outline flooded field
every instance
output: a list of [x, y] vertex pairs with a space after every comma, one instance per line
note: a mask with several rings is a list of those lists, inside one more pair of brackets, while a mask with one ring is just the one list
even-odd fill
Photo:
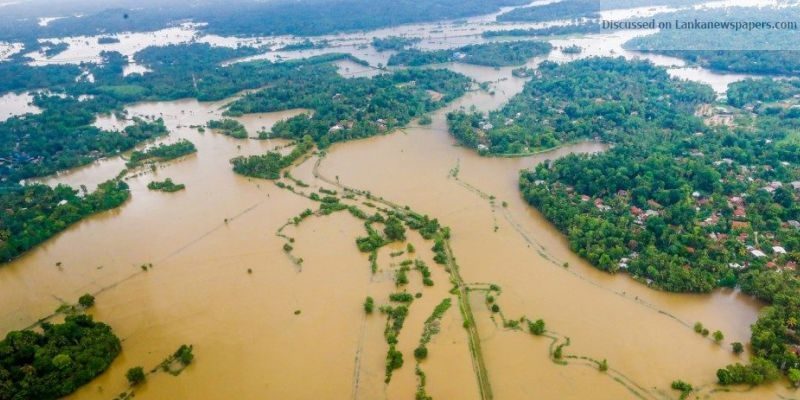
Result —
[[[227, 100], [207, 103], [189, 100], [129, 105], [126, 117], [163, 118], [171, 134], [155, 143], [187, 139], [197, 145], [197, 154], [127, 174], [133, 198], [119, 209], [89, 218], [0, 269], [0, 329], [22, 329], [85, 293], [96, 293], [98, 303], [90, 312], [99, 320], [110, 324], [123, 341], [123, 351], [108, 371], [70, 397], [76, 399], [111, 399], [128, 388], [124, 372], [133, 366], [154, 367], [183, 343], [195, 345], [196, 362], [179, 376], [156, 374], [135, 393], [141, 399], [201, 398], [260, 399], [388, 399], [413, 398], [417, 385], [412, 354], [426, 319], [442, 298], [458, 299], [450, 290], [448, 271], [431, 261], [430, 244], [415, 233], [408, 238], [431, 267], [436, 286], [425, 288], [413, 278], [408, 292], [425, 294], [414, 301], [398, 342], [407, 362], [385, 385], [385, 318], [378, 313], [366, 317], [362, 305], [367, 295], [384, 305], [395, 288], [391, 272], [393, 246], [379, 252], [377, 273], [371, 273], [369, 257], [356, 249], [355, 238], [364, 235], [363, 223], [344, 212], [312, 219], [286, 231], [295, 240], [293, 253], [303, 258], [301, 269], [283, 251], [284, 240], [275, 233], [293, 217], [319, 204], [263, 180], [234, 175], [229, 162], [232, 157], [262, 153], [287, 143], [281, 140], [235, 139], [196, 127], [220, 117]], [[677, 399], [669, 384], [676, 379], [690, 380], [706, 399], [792, 398], [793, 392], [778, 384], [746, 392], [715, 392], [715, 369], [746, 358], [736, 358], [727, 348], [732, 341], [747, 342], [761, 304], [735, 290], [720, 290], [708, 295], [682, 295], [657, 292], [625, 276], [599, 272], [571, 252], [564, 237], [521, 198], [517, 187], [518, 171], [567, 154], [605, 151], [605, 144], [586, 142], [525, 158], [486, 158], [456, 145], [446, 128], [446, 113], [459, 108], [496, 109], [522, 90], [525, 80], [513, 77], [510, 70], [447, 63], [446, 67], [482, 82], [492, 82], [488, 91], [473, 91], [433, 115], [431, 126], [412, 125], [391, 134], [334, 146], [290, 168], [292, 176], [310, 185], [310, 190], [354, 188], [436, 218], [453, 231], [450, 243], [464, 282], [476, 286], [495, 284], [503, 290], [497, 301], [507, 319], [544, 318], [554, 338], [532, 336], [506, 327], [487, 307], [479, 290], [468, 293], [491, 389], [497, 399], [565, 398], [584, 399]], [[436, 399], [480, 399], [471, 339], [456, 305], [444, 314], [421, 367], [427, 375], [427, 392]], [[445, 28], [455, 38], [431, 32], [442, 25], [424, 24], [328, 38], [340, 41], [328, 49], [266, 54], [274, 59], [301, 57], [333, 51], [351, 53], [375, 66], [386, 63], [389, 55], [364, 46], [374, 36], [424, 34], [423, 48], [480, 42], [480, 31], [498, 27], [478, 18], [463, 26], [450, 25]], [[553, 40], [554, 46], [580, 45], [585, 51], [577, 57], [608, 55], [643, 57], [670, 68], [674, 76], [706, 82], [720, 92], [732, 81], [746, 78], [687, 67], [678, 59], [623, 51], [621, 45], [633, 35], [622, 33]], [[125, 166], [124, 154], [40, 180], [45, 183], [92, 187], [117, 175]], [[251, 137], [307, 109], [240, 116]], [[0, 118], [32, 111], [29, 94], [0, 97]], [[148, 182], [167, 178], [186, 185], [186, 190], [171, 195], [146, 189]], [[726, 333], [723, 347], [694, 333], [691, 326], [697, 321]], [[337, 64], [343, 76], [372, 76], [378, 71], [346, 60]], [[568, 341], [565, 353], [576, 358], [561, 366], [548, 357], [552, 343]], [[108, 130], [125, 129], [127, 119], [103, 115], [95, 125]], [[151, 42], [132, 36], [116, 50], [130, 53]], [[80, 45], [59, 55], [64, 61], [93, 56], [78, 49], [98, 46]], [[169, 40], [191, 40], [193, 33], [179, 29], [168, 34]], [[588, 359], [609, 361], [609, 373], [600, 373]], [[575, 58], [555, 50], [547, 59], [565, 63]], [[533, 59], [527, 65], [534, 68], [542, 59]]]
[[[134, 198], [120, 209], [83, 222], [0, 270], [4, 308], [0, 323], [6, 329], [22, 328], [83, 292], [99, 292], [95, 317], [112, 325], [124, 342], [124, 351], [109, 371], [72, 397], [105, 399], [125, 389], [124, 371], [135, 365], [154, 366], [181, 343], [193, 343], [199, 361], [178, 377], [158, 376], [136, 393], [147, 398], [407, 398], [414, 395], [414, 371], [410, 366], [399, 370], [388, 388], [383, 383], [384, 346], [381, 317], [364, 317], [360, 304], [368, 294], [383, 302], [394, 286], [390, 276], [370, 273], [366, 256], [358, 252], [353, 241], [364, 229], [358, 221], [342, 214], [311, 221], [291, 234], [297, 239], [296, 252], [306, 260], [300, 273], [283, 253], [275, 229], [313, 203], [266, 182], [239, 177], [232, 172], [227, 160], [237, 155], [263, 153], [281, 141], [238, 140], [188, 127], [218, 117], [223, 103], [176, 102], [135, 104], [127, 109], [129, 116], [163, 117], [172, 133], [164, 142], [186, 137], [197, 145], [198, 153], [149, 171], [136, 172], [129, 181]], [[465, 282], [493, 282], [504, 290], [498, 301], [507, 315], [545, 318], [549, 328], [573, 341], [567, 352], [606, 360], [647, 398], [669, 397], [668, 383], [681, 376], [711, 384], [717, 367], [737, 360], [728, 351], [695, 335], [690, 326], [695, 320], [725, 332], [728, 341], [746, 341], [760, 305], [736, 292], [720, 291], [710, 295], [678, 295], [656, 292], [624, 276], [612, 276], [595, 270], [572, 254], [562, 236], [520, 198], [516, 185], [518, 170], [567, 153], [603, 151], [602, 144], [584, 143], [526, 159], [483, 158], [456, 145], [446, 131], [445, 110], [435, 113], [431, 127], [413, 126], [387, 136], [333, 146], [315, 171], [313, 158], [293, 169], [291, 174], [314, 186], [330, 187], [315, 174], [364, 190], [435, 217], [453, 230], [452, 245]], [[627, 387], [585, 365], [560, 366], [547, 359], [549, 341], [496, 325], [478, 294], [471, 296], [492, 387], [497, 398], [562, 397], [623, 398], [633, 396]], [[441, 333], [432, 340], [427, 368], [429, 393], [441, 398], [479, 398], [465, 332], [455, 309], [443, 318]], [[481, 81], [494, 81], [495, 95], [473, 91], [450, 107], [496, 108], [522, 88], [523, 80], [512, 77], [509, 70], [453, 65], [453, 69]], [[410, 355], [424, 319], [438, 300], [449, 295], [444, 284], [415, 302], [400, 340], [400, 350]], [[46, 182], [94, 185], [117, 174], [125, 161], [111, 158], [50, 179]], [[251, 132], [303, 111], [251, 115], [244, 121]], [[149, 181], [168, 177], [187, 186], [185, 191], [170, 195], [145, 189]], [[508, 202], [507, 209], [491, 204], [483, 194]], [[138, 267], [146, 262], [155, 266], [146, 273]], [[433, 275], [446, 282], [441, 268]]]
[[20, 94], [10, 93], [0, 96], [0, 122], [4, 121], [14, 116], [30, 113], [38, 113], [42, 111], [39, 108], [32, 104], [33, 100], [33, 94], [25, 92]]

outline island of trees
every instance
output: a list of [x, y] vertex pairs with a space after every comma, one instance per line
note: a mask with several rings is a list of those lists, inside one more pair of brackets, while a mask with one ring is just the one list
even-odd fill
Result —
[[109, 326], [95, 321], [88, 314], [67, 316], [63, 323], [57, 324], [46, 322], [41, 323], [41, 332], [31, 330], [15, 331], [9, 332], [0, 343], [0, 399], [32, 399], [53, 400], [67, 396], [106, 370], [121, 351], [120, 341], [114, 334]]
[[280, 172], [313, 148], [314, 144], [313, 139], [309, 136], [305, 136], [300, 143], [296, 143], [289, 155], [283, 155], [277, 151], [270, 151], [263, 155], [257, 155], [246, 157], [242, 156], [234, 158], [230, 161], [233, 166], [234, 172], [243, 175], [256, 178], [274, 180], [280, 178]]
[[222, 120], [212, 120], [207, 123], [208, 128], [213, 129], [227, 136], [239, 139], [245, 139], [249, 136], [245, 128], [240, 122], [233, 119], [226, 118]]
[[484, 38], [505, 37], [552, 36], [563, 35], [599, 33], [603, 31], [608, 31], [608, 29], [602, 29], [602, 24], [595, 22], [582, 23], [565, 25], [557, 25], [545, 28], [514, 29], [506, 30], [492, 30], [483, 32], [482, 35]]
[[130, 167], [135, 167], [147, 162], [166, 161], [178, 158], [193, 153], [197, 152], [195, 145], [186, 139], [182, 139], [174, 143], [168, 144], [162, 144], [139, 151], [132, 152], [126, 165]]
[[185, 189], [185, 184], [177, 184], [173, 182], [171, 178], [167, 178], [163, 181], [152, 181], [147, 185], [148, 189], [170, 193], [180, 191]]
[[403, 50], [391, 56], [388, 62], [390, 66], [400, 65], [417, 66], [450, 62], [458, 62], [470, 64], [495, 67], [521, 65], [531, 58], [547, 54], [551, 51], [552, 46], [548, 42], [528, 41], [518, 41], [514, 42], [496, 42], [474, 45], [470, 45], [454, 49], [427, 51], [413, 49]]

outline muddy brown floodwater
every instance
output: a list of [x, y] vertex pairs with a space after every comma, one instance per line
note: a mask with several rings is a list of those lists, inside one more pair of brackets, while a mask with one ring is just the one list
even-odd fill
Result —
[[[136, 104], [127, 108], [129, 116], [163, 117], [172, 134], [164, 142], [186, 137], [197, 145], [198, 153], [131, 176], [132, 200], [117, 210], [89, 218], [0, 269], [0, 326], [4, 331], [23, 328], [87, 292], [98, 293], [93, 316], [110, 324], [123, 340], [123, 352], [108, 371], [70, 397], [78, 399], [109, 399], [128, 388], [123, 373], [132, 366], [153, 367], [182, 343], [194, 344], [197, 361], [178, 377], [155, 375], [135, 393], [140, 398], [333, 399], [413, 398], [416, 384], [411, 354], [425, 319], [441, 298], [449, 296], [446, 273], [432, 267], [438, 285], [413, 305], [398, 345], [407, 360], [388, 386], [383, 383], [386, 347], [381, 316], [365, 317], [361, 305], [368, 294], [382, 304], [395, 285], [386, 273], [371, 274], [366, 255], [358, 252], [353, 240], [364, 233], [362, 223], [342, 213], [309, 221], [290, 232], [297, 240], [294, 252], [305, 259], [301, 273], [284, 254], [275, 231], [294, 215], [317, 204], [263, 181], [234, 175], [227, 160], [238, 155], [257, 154], [286, 142], [232, 139], [209, 131], [203, 134], [190, 127], [218, 117], [225, 102], [184, 101]], [[470, 296], [489, 378], [496, 399], [563, 398], [675, 398], [669, 382], [680, 377], [711, 392], [716, 368], [739, 360], [727, 349], [732, 341], [746, 342], [760, 305], [735, 291], [718, 291], [709, 295], [678, 295], [654, 291], [626, 276], [600, 273], [570, 252], [563, 237], [521, 199], [517, 186], [518, 171], [569, 153], [604, 151], [605, 145], [588, 142], [525, 158], [484, 158], [456, 145], [446, 131], [446, 111], [461, 107], [496, 108], [522, 89], [524, 81], [511, 76], [511, 70], [452, 65], [448, 67], [481, 81], [492, 81], [495, 94], [472, 92], [435, 114], [431, 126], [411, 126], [389, 135], [332, 146], [315, 170], [316, 156], [291, 170], [293, 175], [315, 187], [327, 185], [315, 175], [366, 191], [435, 217], [452, 229], [452, 247], [466, 283], [495, 283], [503, 289], [498, 301], [507, 317], [544, 318], [548, 329], [572, 340], [566, 354], [607, 360], [612, 371], [624, 384], [577, 361], [564, 366], [549, 361], [549, 341], [495, 325], [479, 294]], [[429, 394], [438, 399], [476, 399], [480, 397], [461, 315], [451, 307], [429, 347], [430, 357], [424, 362]], [[94, 185], [116, 175], [125, 160], [112, 158], [44, 180], [49, 184]], [[243, 119], [251, 134], [302, 111], [249, 115]], [[721, 347], [695, 334], [690, 327], [697, 320], [726, 334], [726, 343]], [[188, 188], [172, 195], [148, 190], [147, 182], [168, 177]], [[786, 391], [777, 385], [744, 394], [714, 393], [713, 398], [769, 398]], [[429, 243], [413, 238], [420, 253], [429, 257]], [[145, 273], [139, 267], [147, 262], [155, 266]], [[391, 263], [382, 251], [379, 264]]]
[[[427, 317], [442, 298], [450, 297], [447, 272], [430, 262], [436, 285], [414, 302], [398, 343], [407, 363], [395, 373], [389, 386], [384, 383], [386, 348], [383, 316], [363, 314], [362, 303], [367, 295], [384, 305], [395, 286], [387, 269], [372, 275], [366, 254], [358, 252], [353, 239], [364, 234], [363, 223], [343, 213], [312, 219], [286, 231], [296, 239], [293, 253], [304, 259], [301, 270], [285, 255], [276, 230], [305, 209], [319, 205], [265, 181], [234, 175], [228, 159], [241, 155], [259, 154], [288, 142], [239, 140], [189, 127], [220, 117], [227, 100], [207, 104], [193, 100], [135, 104], [127, 107], [128, 117], [164, 118], [171, 134], [152, 143], [189, 139], [197, 145], [198, 153], [128, 175], [133, 199], [118, 209], [86, 219], [0, 269], [0, 332], [24, 328], [85, 293], [97, 293], [97, 305], [89, 311], [99, 320], [110, 324], [123, 341], [123, 353], [105, 373], [70, 397], [77, 399], [111, 399], [128, 388], [124, 373], [132, 366], [154, 367], [183, 343], [194, 345], [196, 361], [178, 377], [157, 373], [136, 391], [136, 397], [150, 399], [413, 399], [417, 383], [412, 354]], [[609, 371], [601, 374], [591, 363], [570, 357], [566, 366], [550, 361], [551, 340], [504, 328], [488, 310], [479, 291], [469, 295], [486, 369], [495, 399], [672, 399], [678, 395], [668, 387], [673, 379], [685, 379], [713, 399], [770, 399], [794, 395], [780, 383], [748, 391], [717, 392], [715, 369], [745, 359], [729, 352], [731, 341], [747, 342], [761, 305], [738, 291], [720, 290], [704, 296], [657, 292], [625, 276], [598, 272], [572, 253], [562, 235], [522, 200], [517, 187], [518, 171], [573, 152], [604, 152], [605, 144], [587, 142], [524, 158], [485, 158], [455, 144], [446, 127], [446, 112], [459, 108], [496, 109], [521, 90], [525, 81], [512, 76], [510, 68], [495, 69], [456, 64], [445, 66], [482, 82], [491, 82], [491, 93], [474, 90], [434, 115], [431, 126], [408, 126], [389, 135], [331, 146], [325, 157], [315, 156], [291, 168], [292, 175], [316, 188], [332, 188], [331, 181], [366, 191], [436, 218], [452, 229], [451, 246], [466, 284], [496, 284], [503, 289], [497, 300], [507, 318], [544, 318], [549, 331], [562, 342], [569, 338], [565, 355], [608, 361]], [[428, 393], [437, 399], [479, 399], [480, 393], [468, 338], [457, 306], [445, 313], [424, 362]], [[126, 161], [114, 157], [40, 180], [45, 183], [94, 186], [117, 175]], [[557, 46], [579, 44], [588, 55], [638, 56], [620, 49], [626, 34], [608, 34], [554, 41]], [[656, 64], [674, 66], [672, 74], [709, 83], [719, 92], [739, 77], [686, 68], [678, 59], [648, 55]], [[452, 40], [435, 23], [374, 31], [381, 36], [422, 34], [424, 48], [437, 48]], [[347, 51], [376, 65], [390, 56], [365, 47], [373, 33], [330, 37], [338, 42], [335, 51]], [[247, 115], [239, 119], [253, 136], [280, 121], [308, 110]], [[3, 96], [0, 106], [8, 115], [39, 111], [29, 106], [30, 94]], [[457, 42], [480, 42], [479, 31], [495, 28], [478, 17], [478, 32], [468, 24], [455, 26]], [[187, 185], [185, 191], [169, 194], [147, 190], [147, 182], [168, 178]], [[722, 347], [695, 334], [690, 327], [697, 321], [726, 335]], [[376, 70], [347, 61], [337, 63], [344, 76], [372, 76]], [[122, 129], [127, 122], [108, 115], [96, 121], [104, 129]], [[431, 260], [430, 243], [410, 235], [420, 257]], [[388, 253], [400, 247], [381, 250], [378, 265], [392, 264]], [[574, 58], [555, 51], [549, 59], [566, 62]], [[194, 33], [177, 30], [175, 40], [184, 41]], [[422, 285], [412, 279], [408, 292], [422, 291]], [[308, 51], [287, 54], [287, 58], [316, 53]], [[146, 272], [139, 266], [151, 263], [154, 267]]]

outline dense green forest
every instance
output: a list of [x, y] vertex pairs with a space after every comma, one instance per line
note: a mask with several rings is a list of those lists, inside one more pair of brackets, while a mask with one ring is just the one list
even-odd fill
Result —
[[26, 64], [23, 60], [15, 59], [12, 61], [0, 62], [0, 76], [4, 77], [0, 81], [0, 94], [25, 90], [29, 90], [45, 88], [57, 89], [62, 87], [74, 85], [76, 79], [81, 73], [81, 67], [74, 65], [48, 65], [37, 67], [33, 67]]
[[322, 148], [336, 142], [362, 138], [388, 132], [440, 107], [465, 93], [471, 81], [462, 75], [446, 70], [428, 69], [401, 70], [368, 78], [344, 79], [332, 66], [326, 70], [319, 70], [318, 74], [308, 74], [301, 80], [290, 80], [247, 95], [230, 105], [227, 113], [233, 115], [248, 113], [276, 111], [299, 108], [312, 109], [313, 113], [300, 115], [275, 124], [270, 132], [260, 132], [260, 138], [277, 137], [294, 139], [298, 142], [291, 153], [285, 156], [275, 150], [262, 155], [235, 158], [231, 160], [234, 171], [242, 175], [264, 179], [279, 179], [281, 171], [310, 150], [315, 144]]
[[0, 124], [0, 185], [4, 186], [15, 185], [19, 180], [51, 174], [57, 171], [83, 165], [102, 157], [113, 155], [131, 148], [142, 141], [164, 135], [168, 132], [160, 119], [153, 122], [136, 119], [133, 125], [125, 128], [122, 132], [106, 132], [92, 125], [98, 113], [109, 111], [105, 102], [100, 99], [89, 99], [81, 102], [72, 97], [61, 98], [57, 96], [36, 96], [34, 103], [43, 109], [43, 113], [10, 118]]
[[134, 60], [154, 71], [143, 75], [134, 74], [124, 78], [120, 76], [104, 85], [98, 84], [96, 91], [107, 93], [122, 89], [122, 101], [128, 102], [144, 100], [171, 100], [190, 97], [203, 101], [220, 100], [247, 89], [256, 89], [282, 81], [306, 75], [312, 75], [329, 71], [331, 61], [349, 59], [364, 63], [350, 55], [333, 53], [307, 59], [274, 63], [263, 61], [237, 63], [221, 66], [221, 62], [254, 54], [256, 50], [245, 47], [234, 49], [212, 47], [206, 44], [193, 44], [159, 47], [150, 47], [136, 54]]
[[45, 42], [40, 44], [43, 48], [42, 52], [46, 57], [50, 58], [55, 56], [65, 51], [69, 47], [68, 43], [61, 42], [59, 43]]
[[800, 75], [800, 51], [732, 51], [690, 50], [660, 50], [652, 52], [674, 57], [680, 58], [705, 68], [720, 71], [743, 73], [777, 75]]
[[519, 8], [503, 14], [497, 17], [498, 21], [504, 22], [517, 21], [538, 22], [569, 19], [590, 18], [595, 19], [600, 17], [599, 11], [603, 9], [601, 2], [594, 0], [566, 0], [553, 3], [529, 7]]
[[130, 156], [126, 166], [133, 167], [138, 166], [145, 162], [166, 161], [178, 158], [190, 154], [195, 153], [197, 150], [193, 143], [185, 139], [182, 139], [174, 143], [166, 144], [160, 144], [141, 151], [133, 151]]
[[572, 20], [584, 18], [595, 19], [600, 17], [599, 12], [604, 10], [621, 9], [640, 7], [666, 5], [679, 6], [695, 4], [705, 2], [701, 0], [577, 0], [563, 0], [556, 2], [528, 7], [517, 8], [499, 16], [496, 20], [504, 22], [517, 22], [521, 21], [532, 22], [539, 22], [559, 20]]
[[515, 29], [505, 30], [491, 30], [483, 32], [482, 35], [484, 38], [505, 37], [549, 36], [563, 35], [599, 33], [606, 30], [602, 29], [601, 24], [594, 22], [587, 23], [551, 26], [546, 28]]
[[530, 80], [521, 94], [514, 97], [501, 109], [486, 115], [481, 113], [455, 112], [448, 115], [450, 131], [461, 143], [484, 153], [499, 154], [515, 154], [535, 152], [578, 140], [596, 138], [611, 142], [633, 135], [645, 128], [654, 129], [663, 126], [700, 129], [700, 121], [691, 117], [692, 107], [699, 102], [713, 100], [713, 93], [709, 88], [688, 82], [672, 81], [665, 71], [645, 62], [628, 62], [621, 59], [594, 58], [570, 63], [560, 67], [556, 63], [546, 62], [538, 67], [543, 79]]
[[[800, 92], [795, 83], [769, 80], [732, 84], [730, 99], [745, 108], [739, 111], [742, 125], [707, 125], [692, 112], [703, 103], [714, 101], [710, 89], [668, 78], [666, 72], [647, 63], [605, 59], [591, 59], [562, 65], [543, 64], [541, 78], [528, 82], [525, 91], [490, 119], [521, 112], [520, 118], [500, 129], [517, 129], [528, 138], [525, 147], [540, 137], [553, 137], [555, 144], [578, 138], [597, 138], [613, 145], [607, 152], [591, 155], [571, 155], [521, 173], [520, 188], [524, 197], [567, 235], [571, 249], [599, 268], [611, 272], [624, 271], [656, 288], [679, 292], [707, 292], [720, 286], [737, 287], [771, 303], [753, 327], [752, 342], [755, 358], [747, 365], [731, 365], [717, 372], [722, 384], [743, 383], [756, 384], [777, 378], [779, 370], [791, 376], [800, 375], [800, 338], [793, 329], [800, 314], [796, 265], [800, 258], [800, 148], [800, 115], [792, 105]], [[488, 123], [475, 114], [455, 113], [450, 120], [457, 133], [477, 132], [471, 122]], [[518, 150], [504, 146], [504, 141], [489, 140], [484, 152], [501, 153]], [[482, 134], [461, 139], [480, 146]], [[538, 93], [546, 88], [548, 97], [540, 100]]]
[[513, 42], [496, 42], [474, 45], [470, 45], [454, 49], [427, 51], [413, 49], [401, 51], [391, 56], [388, 62], [390, 66], [402, 65], [411, 66], [418, 66], [450, 62], [454, 61], [469, 64], [497, 67], [521, 65], [531, 58], [549, 53], [553, 47], [548, 43], [535, 41], [517, 41]]
[[116, 37], [111, 36], [108, 36], [104, 37], [100, 37], [97, 39], [97, 43], [101, 45], [108, 44], [120, 43], [120, 40]]
[[24, 399], [53, 400], [69, 395], [107, 369], [121, 351], [120, 341], [108, 325], [93, 321], [92, 317], [87, 315], [66, 316], [64, 323], [56, 324], [42, 322], [42, 333], [30, 330], [8, 332], [4, 340], [0, 341], [0, 399]]
[[[653, 34], [632, 39], [623, 45], [625, 49], [657, 53], [682, 59], [702, 67], [720, 71], [774, 75], [795, 75], [800, 73], [800, 52], [796, 45], [797, 29], [775, 29], [735, 30], [731, 29], [711, 30], [669, 29]], [[797, 8], [745, 7], [730, 7], [723, 10], [686, 10], [657, 16], [659, 21], [694, 21], [722, 20], [730, 22], [770, 21], [797, 21], [800, 17], [800, 12]]]
[[[301, 80], [295, 80], [248, 95], [230, 105], [228, 112], [234, 114], [276, 111], [297, 108], [313, 109], [313, 114], [303, 114], [275, 124], [270, 132], [260, 132], [260, 138], [277, 137], [294, 139], [298, 141], [291, 153], [285, 156], [275, 150], [262, 155], [235, 158], [231, 160], [234, 171], [242, 175], [264, 179], [279, 179], [281, 171], [310, 150], [315, 143], [324, 148], [335, 142], [362, 138], [384, 133], [408, 123], [413, 118], [421, 116], [464, 94], [470, 82], [466, 77], [447, 70], [402, 70], [369, 78], [345, 79], [331, 69], [327, 73]], [[435, 100], [432, 91], [441, 98]]]
[[470, 82], [465, 76], [446, 70], [428, 69], [401, 70], [388, 74], [382, 74], [372, 78], [345, 78], [338, 74], [332, 65], [305, 75], [304, 79], [290, 80], [247, 95], [230, 105], [228, 113], [235, 116], [245, 113], [269, 112], [300, 108], [310, 109], [314, 111], [311, 115], [303, 114], [275, 124], [270, 132], [262, 132], [260, 137], [275, 137], [299, 139], [309, 134], [319, 146], [324, 147], [335, 142], [373, 136], [406, 124], [412, 119], [440, 107], [465, 93]]
[[108, 7], [88, 13], [74, 11], [63, 15], [85, 14], [80, 17], [69, 17], [52, 21], [46, 26], [40, 26], [35, 18], [19, 18], [9, 11], [7, 17], [0, 16], [0, 40], [33, 42], [37, 38], [106, 34], [157, 30], [182, 21], [190, 20], [209, 23], [203, 30], [211, 34], [245, 36], [286, 35], [314, 36], [337, 32], [367, 30], [403, 24], [461, 18], [495, 12], [501, 7], [527, 4], [529, 0], [431, 0], [423, 2], [408, 0], [309, 0], [294, 1], [284, 0], [271, 2], [241, 0], [234, 3], [218, 1], [204, 1], [188, 7], [165, 4], [152, 4], [144, 6], [130, 4], [124, 8]]
[[30, 185], [3, 190], [0, 194], [0, 245], [0, 262], [6, 262], [62, 231], [74, 223], [92, 214], [118, 207], [128, 199], [130, 195], [127, 184], [120, 181], [109, 181], [99, 185], [95, 191], [90, 193], [83, 188], [80, 192], [63, 184], [54, 188], [39, 184]]
[[740, 108], [744, 106], [789, 99], [800, 92], [800, 80], [776, 80], [768, 78], [762, 79], [748, 79], [730, 84], [727, 93], [727, 103], [735, 107]]

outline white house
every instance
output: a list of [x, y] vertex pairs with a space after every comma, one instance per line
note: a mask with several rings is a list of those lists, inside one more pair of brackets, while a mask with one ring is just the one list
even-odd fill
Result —
[[756, 249], [754, 249], [750, 251], [752, 255], [758, 258], [766, 257], [766, 255], [763, 251]]

